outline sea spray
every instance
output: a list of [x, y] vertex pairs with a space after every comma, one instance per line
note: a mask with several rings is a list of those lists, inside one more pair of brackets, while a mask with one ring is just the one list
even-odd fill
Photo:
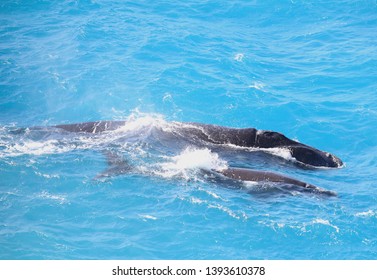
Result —
[[158, 175], [164, 177], [171, 177], [180, 176], [188, 179], [192, 178], [195, 173], [201, 170], [222, 170], [228, 168], [228, 165], [226, 161], [221, 159], [218, 154], [213, 152], [209, 148], [199, 149], [189, 147], [184, 150], [178, 155], [170, 158], [170, 161], [166, 162], [160, 164], [160, 170], [155, 172]]

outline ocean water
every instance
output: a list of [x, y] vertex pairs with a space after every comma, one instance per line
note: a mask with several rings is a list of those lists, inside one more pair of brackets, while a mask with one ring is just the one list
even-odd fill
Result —
[[[377, 4], [376, 0], [354, 1], [350, 0], [328, 1], [290, 0], [276, 1], [152, 1], [88, 0], [84, 1], [2, 0], [0, 4], [0, 259], [377, 259], [377, 139]], [[233, 127], [253, 127], [281, 132], [291, 138], [339, 156], [346, 165], [340, 169], [303, 169], [276, 156], [264, 156], [255, 162], [248, 152], [234, 150], [226, 156], [209, 148], [195, 147], [187, 143], [159, 142], [154, 133], [156, 128], [171, 129], [174, 121], [207, 123]], [[259, 195], [224, 187], [200, 177], [199, 170], [227, 165], [274, 171], [338, 192], [337, 198], [325, 198], [310, 194], [269, 192], [262, 189]], [[26, 130], [17, 134], [17, 129], [97, 120], [128, 120], [121, 134], [73, 135]], [[105, 178], [98, 178], [107, 168], [106, 158], [100, 150], [107, 146], [121, 154], [136, 168], [127, 174]]]

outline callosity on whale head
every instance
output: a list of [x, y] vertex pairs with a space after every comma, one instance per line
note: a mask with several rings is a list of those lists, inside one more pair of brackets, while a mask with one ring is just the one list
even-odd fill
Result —
[[329, 153], [325, 152], [306, 146], [294, 146], [289, 148], [291, 154], [298, 162], [315, 167], [334, 168], [339, 168], [344, 165], [341, 159]]

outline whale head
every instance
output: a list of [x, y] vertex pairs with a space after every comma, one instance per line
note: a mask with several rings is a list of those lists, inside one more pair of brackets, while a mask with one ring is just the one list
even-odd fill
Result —
[[332, 154], [325, 152], [306, 146], [297, 146], [295, 147], [290, 147], [291, 154], [298, 162], [308, 166], [316, 167], [335, 168], [340, 168], [344, 165], [341, 159]]

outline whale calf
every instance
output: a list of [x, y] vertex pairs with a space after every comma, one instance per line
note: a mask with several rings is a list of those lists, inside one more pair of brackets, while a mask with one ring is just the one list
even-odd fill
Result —
[[286, 176], [281, 174], [265, 171], [254, 170], [243, 168], [227, 168], [227, 169], [216, 171], [217, 172], [228, 178], [244, 182], [263, 182], [279, 184], [283, 188], [288, 189], [293, 189], [299, 192], [306, 193], [310, 193], [322, 195], [330, 197], [338, 195], [335, 192], [321, 188], [305, 182], [292, 178]]
[[[238, 183], [252, 182], [273, 184], [280, 189], [291, 191], [296, 191], [302, 193], [308, 193], [330, 197], [338, 196], [335, 192], [321, 188], [305, 182], [276, 173], [262, 170], [254, 170], [246, 168], [240, 168], [229, 167], [217, 170], [213, 169], [209, 170], [205, 169], [201, 169], [201, 173], [206, 176], [206, 178], [210, 177], [217, 183], [224, 186], [224, 184], [228, 187], [248, 190], [246, 186]], [[131, 173], [137, 172], [137, 169], [133, 167], [119, 154], [111, 151], [104, 151], [108, 165], [108, 169], [96, 177], [97, 179]], [[141, 173], [154, 176], [153, 172], [144, 171]]]

